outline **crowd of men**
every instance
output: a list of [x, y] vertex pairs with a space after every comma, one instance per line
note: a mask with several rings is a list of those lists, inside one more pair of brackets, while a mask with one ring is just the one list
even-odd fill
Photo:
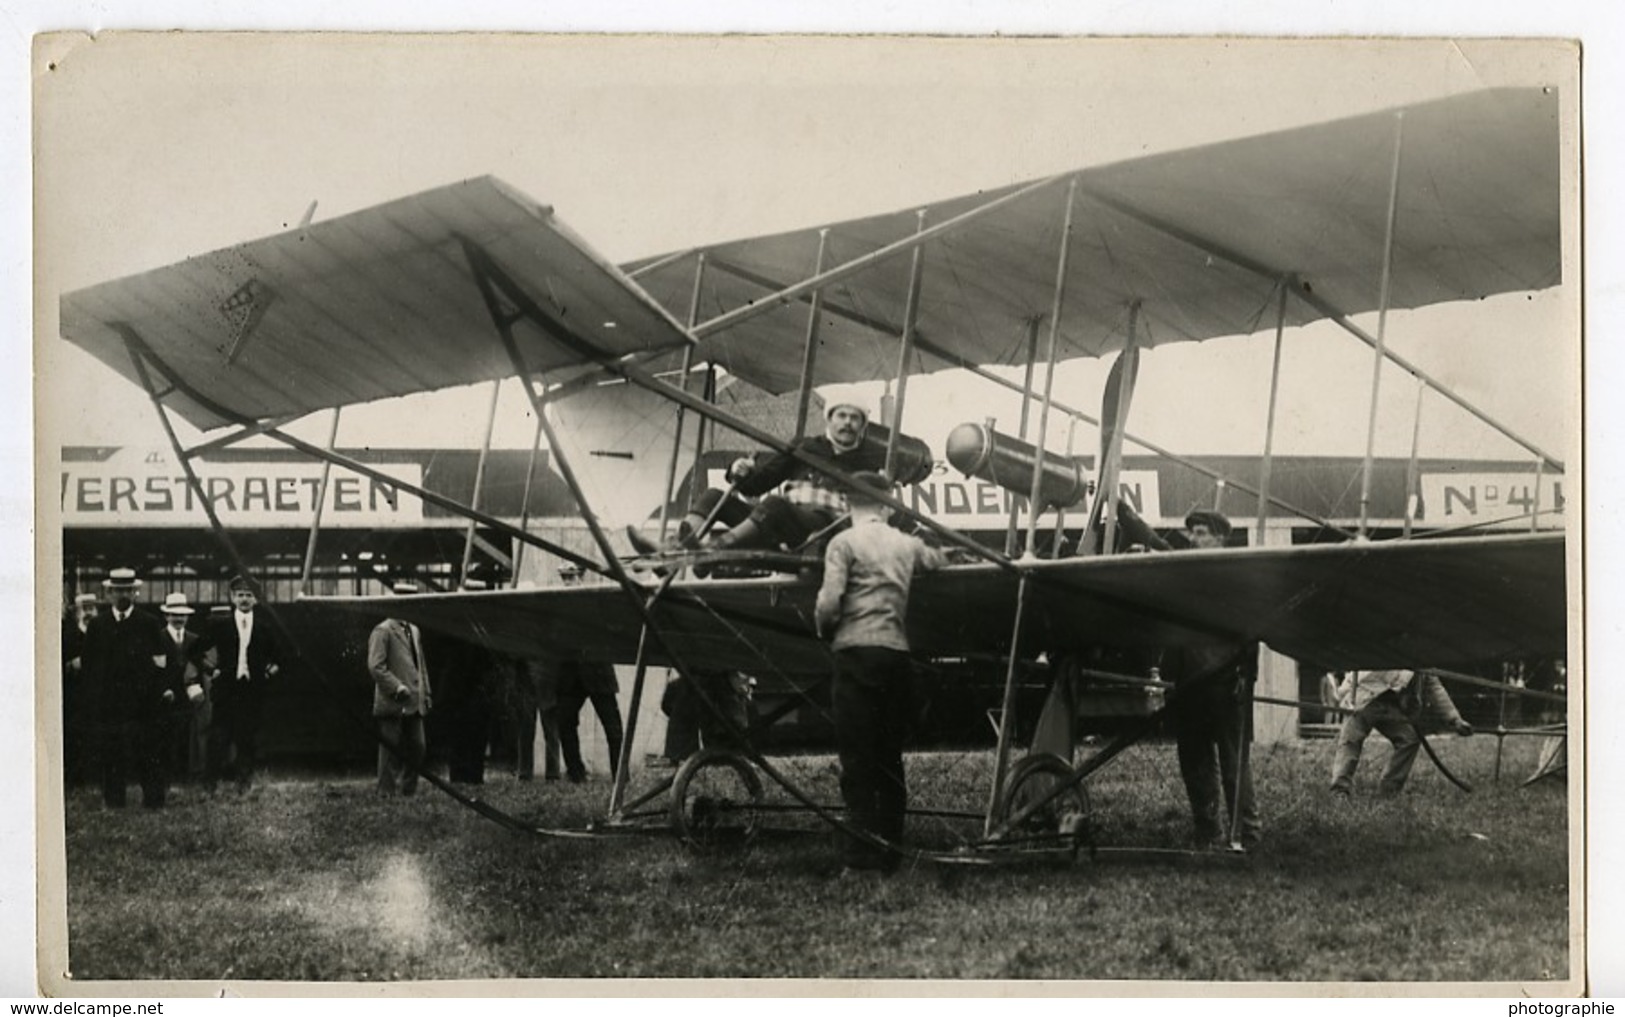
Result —
[[[230, 600], [197, 624], [196, 608], [182, 591], [166, 594], [156, 615], [139, 602], [144, 583], [131, 568], [113, 568], [101, 585], [103, 594], [79, 593], [73, 601], [62, 629], [64, 778], [69, 785], [99, 784], [107, 808], [125, 807], [131, 782], [139, 786], [144, 807], [164, 808], [175, 783], [185, 780], [213, 796], [224, 782], [248, 794], [260, 768], [259, 744], [268, 702], [286, 665], [284, 642], [260, 607], [260, 587], [245, 575], [229, 581]], [[589, 701], [605, 730], [612, 776], [621, 750], [622, 730], [613, 667], [570, 659], [508, 660], [466, 643], [444, 640], [426, 642], [416, 626], [393, 618], [378, 624], [368, 639], [366, 658], [378, 747], [378, 791], [411, 795], [429, 760], [429, 718], [438, 711], [434, 740], [452, 783], [482, 784], [488, 753], [498, 740], [516, 735], [516, 777], [531, 780], [538, 716], [546, 748], [544, 778], [587, 779], [576, 718]], [[414, 583], [395, 583], [398, 594], [416, 592]]]
[[109, 603], [104, 611], [96, 594], [78, 594], [63, 633], [64, 751], [68, 781], [99, 780], [106, 806], [124, 807], [132, 780], [140, 786], [143, 806], [163, 808], [174, 776], [184, 774], [198, 779], [211, 791], [226, 777], [242, 792], [251, 788], [257, 761], [257, 745], [267, 690], [283, 666], [277, 639], [257, 613], [258, 587], [244, 576], [230, 582], [232, 605], [195, 630], [189, 623], [196, 610], [181, 591], [166, 595], [157, 617], [137, 603], [144, 582], [130, 568], [114, 568], [102, 584]]

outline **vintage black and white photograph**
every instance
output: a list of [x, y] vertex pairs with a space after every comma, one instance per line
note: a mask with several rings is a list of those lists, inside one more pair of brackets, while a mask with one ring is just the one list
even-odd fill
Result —
[[1579, 46], [1560, 39], [1001, 38], [116, 32], [41, 36], [34, 47], [39, 899], [41, 992], [275, 995], [289, 983], [401, 993], [446, 980], [541, 994], [670, 980], [746, 994], [770, 980], [1072, 992], [1572, 995], [1585, 990]]

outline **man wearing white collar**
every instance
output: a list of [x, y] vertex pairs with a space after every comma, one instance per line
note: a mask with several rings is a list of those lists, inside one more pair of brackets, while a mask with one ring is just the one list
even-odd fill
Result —
[[166, 687], [167, 650], [161, 621], [135, 606], [135, 598], [142, 582], [130, 568], [113, 568], [103, 584], [112, 600], [112, 610], [93, 619], [87, 626], [82, 658], [84, 674], [97, 706], [104, 804], [113, 809], [126, 805], [127, 782], [132, 768], [141, 786], [143, 805], [151, 809], [164, 806], [166, 791], [163, 758], [166, 748], [167, 715], [176, 699], [176, 690]]
[[175, 729], [170, 739], [174, 749], [173, 771], [194, 778], [202, 778], [206, 767], [206, 737], [210, 713], [210, 705], [198, 655], [201, 636], [188, 628], [188, 620], [194, 613], [185, 593], [177, 591], [167, 595], [161, 608], [166, 624], [168, 687], [182, 691], [176, 702]]
[[203, 673], [211, 687], [213, 717], [209, 728], [206, 781], [212, 791], [227, 768], [227, 758], [235, 746], [236, 754], [232, 775], [238, 792], [250, 790], [257, 758], [257, 744], [268, 686], [280, 671], [280, 656], [275, 638], [256, 610], [259, 590], [252, 579], [240, 575], [232, 579], [229, 586], [233, 608], [230, 616], [213, 622], [204, 642]]

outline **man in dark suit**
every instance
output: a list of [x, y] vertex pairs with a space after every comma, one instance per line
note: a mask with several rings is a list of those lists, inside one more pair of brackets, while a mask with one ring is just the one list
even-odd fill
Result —
[[[424, 719], [431, 707], [431, 695], [427, 665], [423, 655], [421, 636], [416, 626], [401, 619], [386, 619], [373, 628], [368, 641], [368, 669], [374, 683], [373, 715], [378, 723], [381, 742], [378, 753], [378, 788], [379, 794], [411, 796], [415, 793], [426, 750]], [[391, 587], [398, 596], [417, 593], [416, 584], [401, 580]]]
[[64, 618], [62, 630], [62, 725], [64, 772], [65, 784], [70, 786], [84, 783], [94, 778], [92, 750], [94, 740], [95, 704], [83, 666], [83, 648], [90, 623], [100, 611], [97, 595], [89, 592], [76, 595], [69, 615]]
[[166, 648], [159, 619], [135, 606], [134, 599], [142, 583], [129, 568], [113, 569], [104, 584], [112, 601], [112, 610], [92, 620], [86, 630], [81, 660], [88, 688], [95, 701], [103, 764], [103, 795], [106, 806], [119, 809], [126, 804], [126, 784], [132, 767], [141, 785], [143, 805], [149, 808], [162, 808], [166, 792], [163, 763], [168, 716], [182, 690], [166, 684]]
[[[1217, 639], [1170, 650], [1162, 657], [1162, 675], [1176, 685], [1169, 708], [1175, 722], [1178, 763], [1193, 816], [1195, 840], [1198, 847], [1238, 850], [1256, 845], [1262, 837], [1262, 825], [1253, 792], [1249, 758], [1252, 729], [1253, 686], [1256, 681], [1258, 644]], [[1211, 550], [1226, 547], [1232, 528], [1229, 518], [1216, 511], [1195, 510], [1186, 515], [1185, 534], [1188, 550]]]
[[160, 609], [165, 621], [166, 659], [166, 688], [184, 690], [175, 705], [171, 728], [165, 737], [170, 745], [166, 768], [171, 774], [201, 777], [205, 769], [210, 702], [199, 659], [201, 636], [188, 628], [188, 620], [194, 613], [184, 592], [171, 592]]
[[580, 752], [579, 715], [583, 706], [590, 701], [604, 731], [609, 757], [609, 773], [613, 779], [618, 766], [623, 737], [623, 725], [618, 704], [618, 683], [613, 666], [607, 663], [586, 661], [572, 657], [544, 664], [556, 669], [556, 692], [558, 699], [559, 730], [563, 759], [568, 779], [575, 784], [585, 780], [586, 768]]
[[280, 671], [280, 654], [270, 626], [257, 614], [258, 588], [251, 578], [237, 575], [229, 584], [233, 609], [229, 617], [213, 621], [203, 643], [203, 673], [211, 688], [213, 716], [208, 739], [208, 755], [205, 779], [211, 791], [227, 768], [227, 759], [234, 747], [237, 755], [231, 768], [238, 792], [245, 792], [251, 788], [256, 758], [257, 740], [262, 721], [267, 687]]

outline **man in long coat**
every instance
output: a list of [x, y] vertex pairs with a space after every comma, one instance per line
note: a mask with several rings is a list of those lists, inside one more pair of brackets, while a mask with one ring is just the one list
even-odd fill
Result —
[[[378, 752], [378, 790], [380, 794], [411, 796], [415, 793], [426, 750], [424, 719], [432, 707], [428, 668], [423, 656], [421, 637], [416, 625], [394, 618], [381, 621], [370, 633], [368, 645], [368, 669], [374, 683], [373, 717], [377, 720], [381, 743]], [[418, 591], [415, 584], [401, 580], [392, 586], [396, 595], [409, 595]]]
[[127, 785], [132, 768], [141, 786], [143, 806], [160, 809], [165, 803], [166, 789], [164, 766], [169, 716], [183, 689], [166, 684], [166, 648], [159, 619], [135, 606], [134, 599], [142, 583], [131, 568], [113, 569], [104, 584], [112, 601], [112, 609], [92, 620], [86, 630], [82, 654], [84, 674], [95, 702], [102, 762], [103, 799], [108, 808], [122, 808], [126, 803]]

